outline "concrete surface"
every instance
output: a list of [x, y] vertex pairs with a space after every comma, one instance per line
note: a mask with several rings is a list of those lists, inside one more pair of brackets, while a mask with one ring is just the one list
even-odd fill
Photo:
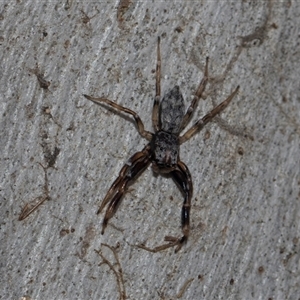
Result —
[[[1, 216], [0, 273], [0, 299], [281, 299], [300, 299], [300, 180], [299, 169], [300, 121], [299, 80], [300, 58], [299, 43], [300, 1], [98, 1], [81, 3], [76, 1], [29, 1], [2, 1], [0, 13], [1, 73], [1, 125], [0, 212]], [[96, 216], [97, 208], [124, 163], [147, 142], [139, 136], [133, 122], [87, 100], [81, 95], [105, 96], [139, 113], [147, 129], [151, 130], [151, 112], [155, 88], [156, 39], [159, 34], [161, 39], [163, 93], [179, 83], [187, 106], [202, 76], [206, 56], [210, 57], [209, 71], [211, 77], [204, 100], [200, 101], [194, 121], [226, 98], [237, 85], [241, 86], [239, 94], [222, 115], [181, 147], [181, 158], [188, 165], [193, 178], [194, 194], [191, 215], [191, 234], [187, 245], [177, 254], [171, 249], [155, 254], [134, 247], [141, 242], [151, 247], [162, 244], [165, 235], [180, 235], [180, 214], [182, 196], [171, 179], [154, 176], [150, 168], [133, 184], [104, 234], [100, 234], [103, 214]], [[18, 220], [22, 210], [43, 199], [47, 200], [22, 222]]]

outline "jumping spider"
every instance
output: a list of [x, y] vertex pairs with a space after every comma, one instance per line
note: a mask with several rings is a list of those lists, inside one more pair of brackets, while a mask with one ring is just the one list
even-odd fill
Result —
[[183, 97], [178, 86], [176, 86], [166, 94], [165, 94], [161, 102], [161, 66], [160, 43], [160, 37], [158, 37], [157, 48], [156, 81], [156, 94], [153, 107], [152, 116], [152, 121], [155, 133], [150, 132], [145, 130], [143, 123], [137, 113], [131, 110], [105, 98], [97, 98], [86, 95], [83, 96], [98, 104], [106, 104], [122, 112], [132, 115], [135, 120], [139, 134], [149, 142], [142, 151], [135, 153], [122, 168], [117, 179], [113, 182], [97, 212], [98, 215], [109, 202], [103, 221], [102, 234], [103, 234], [108, 222], [114, 215], [130, 183], [134, 180], [152, 163], [153, 171], [159, 173], [168, 173], [179, 187], [184, 197], [184, 200], [181, 215], [181, 221], [183, 236], [179, 238], [168, 236], [165, 237], [166, 244], [151, 249], [144, 246], [139, 246], [147, 251], [157, 252], [175, 246], [176, 253], [188, 239], [190, 226], [189, 222], [191, 201], [193, 190], [192, 179], [188, 167], [180, 160], [179, 153], [179, 146], [188, 140], [201, 129], [205, 124], [209, 122], [218, 114], [223, 111], [238, 92], [239, 85], [235, 90], [227, 99], [217, 106], [201, 119], [196, 122], [193, 126], [182, 135], [179, 135], [189, 122], [208, 81], [208, 56], [206, 62], [204, 76], [198, 87], [192, 102], [187, 111], [185, 112]]

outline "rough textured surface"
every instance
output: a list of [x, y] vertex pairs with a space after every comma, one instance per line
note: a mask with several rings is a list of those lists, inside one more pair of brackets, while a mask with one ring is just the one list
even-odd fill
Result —
[[[300, 286], [300, 178], [299, 171], [300, 121], [299, 80], [300, 58], [299, 46], [300, 2], [296, 1], [166, 1], [127, 1], [78, 3], [70, 1], [30, 1], [2, 1], [0, 16], [1, 121], [0, 210], [1, 225], [0, 260], [0, 299], [9, 299], [93, 299], [137, 299], [224, 299], [298, 299]], [[209, 72], [211, 77], [205, 101], [201, 100], [194, 120], [223, 100], [239, 83], [240, 93], [220, 117], [182, 147], [181, 157], [191, 171], [194, 187], [191, 215], [191, 233], [189, 243], [176, 255], [172, 249], [155, 254], [133, 247], [142, 242], [151, 247], [161, 244], [165, 235], [180, 235], [180, 209], [183, 198], [171, 179], [153, 176], [150, 167], [130, 189], [118, 211], [104, 235], [100, 235], [102, 216], [95, 213], [101, 200], [126, 160], [145, 144], [131, 122], [86, 100], [82, 95], [105, 96], [140, 113], [147, 129], [151, 129], [151, 112], [155, 90], [156, 39], [161, 35], [162, 71], [162, 94], [178, 84], [185, 98], [186, 108], [202, 76], [206, 55], [210, 56]], [[49, 200], [23, 221], [17, 221], [22, 208], [38, 197], [45, 197], [44, 171], [40, 164], [47, 168]], [[117, 257], [122, 268], [122, 273], [111, 270], [109, 263], [118, 270]], [[112, 251], [101, 242], [117, 248], [114, 256]], [[102, 257], [93, 250], [101, 250]]]

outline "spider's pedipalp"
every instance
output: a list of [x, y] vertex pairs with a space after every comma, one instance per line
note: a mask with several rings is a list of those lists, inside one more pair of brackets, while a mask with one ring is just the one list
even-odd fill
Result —
[[101, 104], [100, 105], [104, 103], [122, 112], [124, 112], [133, 116], [135, 120], [138, 130], [139, 134], [148, 140], [149, 141], [151, 140], [153, 135], [151, 132], [147, 131], [144, 129], [144, 125], [141, 119], [137, 113], [110, 100], [106, 98], [97, 98], [84, 94], [82, 95], [89, 100], [90, 100], [97, 104]]

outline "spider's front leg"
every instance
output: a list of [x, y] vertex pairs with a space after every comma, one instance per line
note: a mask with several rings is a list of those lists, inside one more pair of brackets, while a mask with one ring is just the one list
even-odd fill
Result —
[[151, 132], [147, 131], [144, 129], [144, 125], [138, 114], [132, 110], [131, 110], [116, 103], [106, 98], [98, 98], [83, 94], [84, 97], [91, 101], [92, 101], [97, 104], [106, 104], [110, 106], [119, 111], [129, 114], [133, 116], [135, 120], [135, 122], [137, 126], [138, 131], [142, 137], [146, 138], [149, 141], [151, 141], [153, 135]]
[[109, 201], [109, 204], [104, 216], [101, 234], [103, 234], [108, 223], [109, 219], [111, 219], [115, 213], [121, 201], [123, 196], [126, 192], [129, 184], [139, 176], [149, 165], [151, 156], [150, 151], [150, 145], [147, 145], [143, 150], [134, 154], [122, 168], [117, 179], [114, 181], [102, 202], [97, 212], [98, 215]]
[[165, 239], [168, 243], [154, 248], [149, 248], [143, 245], [139, 245], [138, 247], [151, 252], [158, 252], [166, 249], [175, 246], [175, 252], [178, 252], [181, 248], [183, 244], [187, 241], [189, 235], [190, 225], [190, 212], [191, 200], [193, 192], [193, 187], [191, 175], [186, 165], [181, 161], [179, 161], [176, 169], [170, 173], [174, 181], [179, 187], [181, 191], [184, 196], [184, 202], [182, 208], [181, 217], [181, 221], [183, 236], [179, 238], [174, 237], [170, 236], [166, 236]]
[[190, 223], [190, 214], [191, 200], [193, 192], [193, 187], [191, 175], [187, 166], [181, 161], [178, 161], [178, 169], [171, 172], [172, 177], [175, 182], [179, 187], [181, 191], [184, 196], [184, 202], [182, 207], [181, 218], [181, 222], [183, 234], [182, 238], [176, 238], [168, 236], [164, 238], [166, 241], [170, 241], [171, 245], [177, 245], [175, 252], [179, 251], [184, 243], [187, 241], [189, 235]]

